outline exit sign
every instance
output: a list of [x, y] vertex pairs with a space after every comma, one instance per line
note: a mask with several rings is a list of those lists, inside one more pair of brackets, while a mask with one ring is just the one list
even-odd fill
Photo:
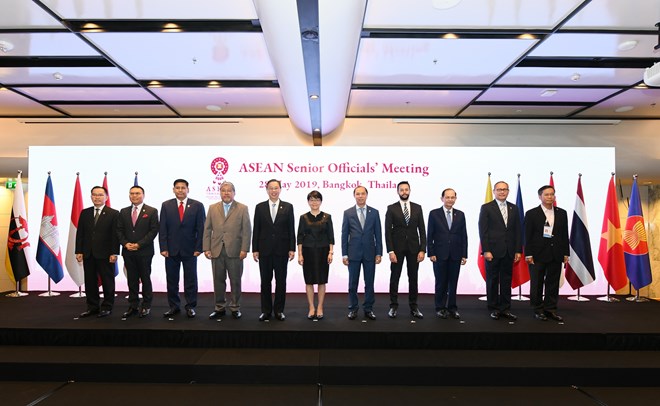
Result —
[[6, 189], [15, 189], [16, 187], [16, 179], [7, 179], [7, 180], [5, 184]]

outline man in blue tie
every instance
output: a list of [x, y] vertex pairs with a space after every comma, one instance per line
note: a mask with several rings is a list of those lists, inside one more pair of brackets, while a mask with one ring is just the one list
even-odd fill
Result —
[[359, 281], [360, 270], [361, 266], [364, 270], [365, 294], [363, 308], [366, 317], [372, 320], [376, 319], [373, 309], [375, 298], [374, 289], [375, 265], [381, 263], [382, 249], [382, 234], [379, 213], [376, 209], [366, 205], [368, 190], [363, 186], [358, 186], [354, 190], [356, 205], [345, 210], [343, 217], [341, 238], [342, 246], [343, 264], [348, 266], [349, 276], [349, 308], [348, 319], [353, 320], [357, 318], [358, 300], [357, 289]]

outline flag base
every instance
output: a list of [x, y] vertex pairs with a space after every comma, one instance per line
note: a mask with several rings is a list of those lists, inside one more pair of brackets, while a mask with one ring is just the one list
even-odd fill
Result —
[[478, 298], [478, 300], [483, 301], [487, 301], [487, 296], [482, 296]]
[[531, 300], [527, 297], [519, 294], [520, 295], [512, 295], [511, 300], [518, 301], [527, 301]]
[[58, 292], [48, 291], [43, 293], [38, 295], [38, 296], [43, 297], [53, 297], [58, 296], [61, 294]]
[[571, 296], [567, 298], [568, 300], [575, 301], [584, 302], [589, 301], [591, 300], [583, 296], [579, 296], [579, 295], [577, 296]]
[[649, 299], [645, 297], [639, 296], [631, 296], [626, 298], [627, 301], [640, 303], [649, 302]]
[[618, 298], [614, 297], [607, 295], [609, 296], [598, 297], [597, 300], [607, 302], [613, 303], [620, 302], [620, 301]]
[[69, 297], [76, 298], [82, 298], [86, 297], [86, 294], [83, 292], [77, 292], [75, 293], [70, 295]]
[[19, 297], [28, 296], [28, 293], [18, 291], [14, 291], [14, 292], [7, 294], [6, 297], [11, 297], [15, 298]]

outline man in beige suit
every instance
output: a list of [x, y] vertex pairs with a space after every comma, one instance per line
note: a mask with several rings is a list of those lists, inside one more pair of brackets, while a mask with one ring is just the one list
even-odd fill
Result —
[[203, 237], [203, 249], [205, 256], [212, 260], [215, 300], [215, 308], [208, 318], [215, 319], [223, 317], [226, 313], [226, 279], [229, 274], [231, 290], [230, 301], [228, 306], [234, 318], [238, 320], [241, 316], [240, 306], [241, 288], [241, 281], [243, 270], [243, 261], [246, 257], [250, 246], [251, 236], [251, 224], [247, 206], [234, 200], [235, 188], [231, 182], [223, 182], [220, 187], [221, 201], [210, 206], [208, 212], [205, 223]]

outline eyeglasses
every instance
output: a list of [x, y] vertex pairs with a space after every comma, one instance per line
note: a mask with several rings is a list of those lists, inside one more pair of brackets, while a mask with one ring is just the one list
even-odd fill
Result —
[[319, 202], [322, 200], [315, 198], [311, 198], [307, 200], [310, 202]]
[[494, 190], [497, 192], [506, 192], [510, 190], [507, 188], [498, 188]]

